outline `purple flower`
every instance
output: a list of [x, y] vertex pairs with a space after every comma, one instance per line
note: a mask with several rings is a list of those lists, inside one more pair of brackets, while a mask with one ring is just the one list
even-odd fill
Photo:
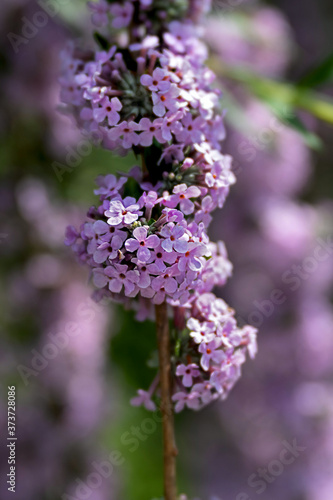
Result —
[[194, 410], [198, 410], [200, 408], [199, 395], [198, 393], [194, 392], [189, 394], [185, 392], [178, 392], [172, 396], [172, 401], [176, 402], [175, 407], [175, 412], [178, 413], [184, 409], [185, 405], [189, 408]]
[[147, 237], [148, 232], [145, 227], [137, 227], [133, 232], [134, 238], [131, 238], [126, 241], [125, 246], [127, 251], [132, 252], [137, 251], [137, 256], [140, 261], [145, 263], [150, 259], [151, 255], [149, 248], [158, 248], [160, 241], [157, 235], [151, 235]]
[[92, 21], [95, 26], [100, 27], [107, 25], [109, 20], [108, 19], [109, 8], [110, 6], [106, 1], [102, 0], [98, 1], [100, 2], [88, 2], [88, 5], [91, 11], [93, 11], [92, 16]]
[[172, 134], [173, 132], [178, 138], [178, 134], [182, 129], [182, 127], [180, 121], [183, 115], [183, 110], [179, 110], [175, 113], [169, 112], [163, 117], [163, 121], [161, 129], [162, 134], [163, 138], [167, 141], [171, 141], [173, 139]]
[[168, 91], [164, 92], [152, 93], [153, 106], [153, 111], [155, 115], [159, 117], [163, 117], [168, 109], [174, 112], [180, 107], [180, 103], [177, 100], [180, 94], [180, 90], [176, 84], [171, 84], [171, 85]]
[[110, 127], [114, 126], [120, 121], [120, 116], [118, 112], [122, 109], [122, 105], [118, 98], [114, 97], [110, 100], [107, 96], [99, 102], [98, 107], [93, 110], [93, 117], [98, 123], [103, 122], [107, 118]]
[[188, 365], [187, 366], [183, 364], [177, 366], [176, 373], [177, 376], [182, 376], [182, 384], [186, 387], [191, 387], [193, 384], [193, 378], [198, 377], [200, 373], [196, 364], [193, 363]]
[[226, 356], [222, 350], [216, 350], [221, 346], [222, 342], [220, 339], [215, 339], [208, 343], [209, 344], [203, 343], [200, 344], [198, 349], [202, 356], [200, 361], [201, 367], [206, 371], [209, 371], [210, 361], [214, 361], [216, 363], [221, 363]]
[[180, 271], [184, 272], [187, 268], [193, 271], [198, 271], [202, 270], [203, 264], [199, 258], [204, 255], [207, 251], [206, 245], [202, 244], [198, 244], [193, 242], [189, 242], [187, 250], [184, 254], [179, 260], [178, 266]]
[[216, 205], [213, 201], [211, 196], [207, 195], [202, 199], [201, 206], [201, 210], [197, 211], [195, 215], [195, 222], [198, 223], [203, 222], [206, 227], [210, 224], [212, 218], [210, 214], [216, 207]]
[[165, 238], [161, 244], [163, 249], [167, 252], [172, 252], [173, 250], [180, 253], [186, 253], [188, 246], [188, 242], [189, 236], [185, 232], [184, 227], [175, 224], [171, 222], [164, 226], [161, 231], [161, 235]]
[[168, 71], [161, 68], [156, 68], [153, 72], [152, 76], [146, 74], [142, 75], [140, 80], [142, 85], [147, 87], [153, 92], [162, 91], [164, 92], [169, 90], [171, 84], [169, 80]]
[[165, 160], [167, 164], [168, 163], [172, 163], [174, 160], [178, 162], [181, 162], [184, 158], [183, 145], [181, 144], [171, 144], [171, 145], [165, 148], [163, 152], [159, 161], [160, 164], [162, 160]]
[[[156, 264], [148, 264], [140, 262], [137, 258], [132, 260], [136, 265], [137, 270], [138, 269], [140, 276], [139, 280], [137, 284], [139, 288], [143, 289], [147, 289], [151, 284], [151, 275], [155, 275], [158, 274], [158, 270], [155, 265]], [[152, 297], [155, 293], [153, 290], [152, 292], [148, 291], [148, 292]]]
[[151, 395], [149, 392], [139, 389], [137, 392], [138, 394], [139, 395], [131, 399], [130, 403], [134, 406], [139, 406], [143, 405], [148, 411], [155, 411], [156, 407], [155, 403], [151, 400]]
[[215, 326], [213, 322], [204, 322], [202, 323], [192, 317], [187, 321], [187, 327], [190, 331], [190, 335], [195, 342], [199, 344], [203, 342], [208, 343], [215, 339], [216, 335], [216, 330]]
[[154, 304], [161, 304], [165, 299], [165, 294], [172, 294], [176, 291], [178, 286], [177, 281], [172, 277], [175, 273], [175, 266], [170, 267], [166, 269], [166, 271], [162, 275], [157, 277], [153, 279], [151, 284], [152, 288], [156, 293], [153, 300]]
[[163, 246], [159, 246], [159, 247], [155, 249], [154, 256], [154, 262], [160, 272], [164, 272], [166, 268], [166, 263], [169, 264], [174, 264], [177, 258], [177, 255], [173, 252], [167, 252], [161, 247]]
[[166, 215], [166, 218], [167, 222], [173, 222], [182, 223], [182, 222], [184, 219], [184, 214], [180, 211], [176, 209], [172, 209], [167, 208], [163, 209], [162, 213]]
[[116, 235], [122, 239], [124, 242], [126, 239], [127, 234], [126, 232], [119, 229], [117, 229], [113, 226], [111, 226], [105, 222], [101, 220], [97, 220], [93, 225], [93, 229], [96, 235], [97, 233], [98, 237], [99, 242], [110, 242], [112, 238]]
[[117, 226], [122, 223], [126, 225], [129, 225], [136, 221], [142, 214], [139, 206], [136, 202], [135, 198], [127, 197], [121, 201], [119, 200], [115, 200], [111, 201], [109, 209], [105, 211], [105, 215], [108, 219], [107, 223], [113, 226]]
[[191, 198], [196, 198], [201, 195], [201, 191], [198, 187], [193, 185], [189, 187], [185, 184], [181, 184], [173, 187], [173, 194], [168, 197], [164, 203], [167, 207], [171, 208], [175, 208], [179, 203], [180, 209], [185, 215], [189, 215], [194, 212], [194, 204], [191, 200]]
[[123, 177], [117, 178], [114, 174], [109, 174], [105, 176], [98, 176], [96, 180], [96, 184], [100, 187], [98, 188], [100, 189], [94, 190], [94, 194], [101, 196], [101, 199], [110, 198], [118, 194], [123, 185], [127, 182], [127, 178]]
[[139, 142], [141, 146], [147, 147], [151, 146], [153, 141], [154, 136], [158, 142], [162, 143], [166, 142], [162, 135], [161, 127], [163, 123], [163, 118], [158, 118], [151, 122], [151, 120], [147, 118], [142, 118], [139, 123], [139, 129], [143, 132], [139, 136]]
[[98, 246], [99, 234], [95, 231], [94, 224], [90, 222], [86, 222], [83, 226], [81, 232], [81, 238], [86, 241], [88, 241], [87, 248], [88, 255], [89, 254], [93, 254]]
[[139, 282], [139, 275], [138, 271], [132, 270], [128, 270], [127, 265], [117, 264], [113, 264], [113, 266], [106, 267], [104, 273], [110, 278], [109, 283], [109, 287], [110, 291], [116, 293], [120, 293], [124, 285], [124, 287], [126, 296], [130, 296], [135, 289], [135, 285]]
[[136, 133], [140, 128], [138, 123], [132, 121], [128, 122], [124, 121], [118, 125], [110, 130], [108, 137], [111, 141], [116, 141], [122, 137], [122, 139], [120, 143], [122, 147], [126, 149], [130, 149], [134, 145], [138, 145], [139, 141], [139, 137]]
[[110, 12], [114, 18], [112, 22], [112, 26], [117, 29], [120, 29], [126, 27], [130, 24], [133, 15], [134, 9], [134, 5], [130, 2], [125, 2], [125, 4], [123, 5], [116, 3], [110, 7]]
[[[117, 231], [118, 234], [113, 235], [110, 241], [103, 241], [97, 248], [93, 255], [94, 261], [99, 264], [104, 263], [108, 259], [115, 259], [118, 254], [118, 250], [121, 249], [126, 238], [126, 233], [122, 231]], [[100, 222], [102, 221], [97, 221]]]
[[194, 393], [198, 393], [200, 397], [203, 404], [206, 405], [210, 403], [212, 401], [217, 398], [217, 394], [212, 394], [212, 392], [213, 386], [209, 383], [198, 383], [193, 386], [192, 390]]
[[205, 125], [205, 121], [201, 116], [194, 118], [191, 113], [187, 113], [182, 121], [183, 128], [177, 136], [178, 141], [186, 143], [188, 142], [193, 143], [199, 143], [203, 141], [204, 137], [203, 131], [200, 129]]
[[82, 90], [77, 84], [74, 76], [70, 75], [66, 77], [59, 77], [59, 83], [61, 84], [61, 88], [60, 95], [61, 101], [67, 104], [72, 104], [76, 106], [83, 106], [84, 102], [82, 94]]
[[245, 326], [242, 331], [242, 332], [244, 336], [244, 341], [247, 345], [247, 349], [252, 360], [256, 356], [258, 348], [257, 345], [257, 330], [254, 328], [250, 326]]
[[164, 38], [165, 42], [177, 52], [181, 53], [185, 52], [185, 43], [188, 37], [188, 32], [185, 25], [177, 21], [170, 23], [169, 28], [170, 32], [164, 33]]
[[144, 206], [147, 209], [152, 209], [157, 203], [158, 195], [156, 191], [149, 191], [148, 193], [144, 192], [142, 196], [140, 197], [139, 202], [140, 206]]
[[76, 230], [74, 226], [70, 225], [66, 228], [65, 238], [64, 242], [66, 246], [70, 246], [74, 244], [79, 236], [80, 236], [78, 232]]
[[189, 306], [190, 302], [195, 299], [195, 294], [193, 293], [197, 288], [201, 280], [197, 280], [197, 273], [193, 273], [192, 271], [187, 271], [186, 273], [182, 273], [177, 279], [180, 284], [176, 293], [174, 294], [170, 303], [175, 306]]

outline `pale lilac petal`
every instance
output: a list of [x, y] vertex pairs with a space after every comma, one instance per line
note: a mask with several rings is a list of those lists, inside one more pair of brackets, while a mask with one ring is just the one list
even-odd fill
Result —
[[[171, 253], [173, 249], [173, 245], [170, 239], [166, 239], [162, 241], [161, 245], [163, 249], [167, 252]], [[185, 251], [186, 253], [186, 250]]]
[[[186, 253], [187, 251], [188, 246], [188, 242], [185, 240], [176, 240], [174, 243], [174, 247], [177, 252], [182, 253]], [[162, 245], [163, 247], [163, 244]]]
[[151, 76], [146, 74], [145, 74], [141, 76], [140, 81], [143, 86], [149, 86], [151, 85], [153, 80]]
[[133, 232], [133, 236], [139, 241], [145, 241], [145, 240], [147, 236], [147, 229], [143, 227], [136, 227]]
[[138, 259], [142, 262], [147, 262], [149, 259], [151, 255], [151, 252], [147, 249], [149, 248], [143, 247], [139, 247], [137, 254]]
[[123, 283], [120, 280], [116, 279], [111, 279], [109, 283], [109, 288], [111, 292], [118, 293], [121, 291]]
[[190, 215], [194, 210], [194, 205], [192, 201], [188, 199], [183, 199], [180, 204], [180, 208], [185, 215]]
[[147, 247], [152, 248], [157, 248], [159, 246], [160, 240], [157, 235], [151, 235], [146, 239], [146, 243]]
[[191, 374], [185, 374], [182, 380], [182, 384], [186, 387], [191, 387], [193, 383], [192, 376]]
[[170, 278], [165, 280], [166, 282], [164, 287], [167, 293], [173, 293], [177, 290], [178, 286], [176, 281], [174, 278]]
[[139, 247], [139, 243], [136, 239], [132, 238], [125, 242], [125, 247], [127, 251], [132, 252], [136, 251]]

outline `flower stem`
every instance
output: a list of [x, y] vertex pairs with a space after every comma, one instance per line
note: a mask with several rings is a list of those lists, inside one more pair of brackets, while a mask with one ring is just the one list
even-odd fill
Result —
[[155, 307], [156, 315], [156, 323], [159, 355], [160, 377], [161, 399], [161, 409], [163, 421], [163, 437], [164, 459], [164, 500], [177, 500], [176, 475], [176, 461], [177, 451], [175, 443], [174, 421], [171, 397], [171, 373], [170, 342], [167, 304], [164, 303]]

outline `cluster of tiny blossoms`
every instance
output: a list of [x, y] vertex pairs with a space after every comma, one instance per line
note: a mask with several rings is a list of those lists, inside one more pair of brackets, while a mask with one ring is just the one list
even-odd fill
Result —
[[[205, 66], [206, 48], [198, 39], [198, 28], [194, 23], [207, 3], [180, 0], [171, 6], [161, 0], [138, 0], [119, 3], [102, 1], [91, 3], [93, 22], [102, 29], [96, 36], [104, 50], [80, 52], [72, 48], [64, 54], [64, 71], [61, 80], [63, 102], [72, 110], [81, 128], [93, 134], [98, 131], [104, 147], [123, 155], [130, 150], [141, 159], [142, 167], [134, 167], [127, 176], [106, 175], [97, 179], [100, 204], [88, 210], [88, 218], [79, 230], [69, 226], [65, 242], [72, 246], [79, 259], [90, 267], [97, 298], [108, 297], [136, 310], [139, 321], [153, 316], [153, 306], [166, 302], [175, 314], [175, 341], [173, 346], [174, 394], [175, 410], [180, 412], [185, 406], [196, 409], [220, 396], [224, 397], [238, 378], [247, 348], [253, 356], [255, 352], [255, 331], [249, 327], [238, 328], [231, 309], [211, 293], [214, 286], [224, 284], [232, 272], [223, 243], [215, 244], [209, 241], [207, 231], [213, 209], [223, 206], [230, 187], [235, 181], [231, 168], [231, 158], [221, 153], [220, 143], [225, 134], [217, 91], [211, 86], [215, 75]], [[139, 393], [132, 403], [152, 410], [156, 407], [151, 396], [158, 396], [158, 375], [150, 389]]]

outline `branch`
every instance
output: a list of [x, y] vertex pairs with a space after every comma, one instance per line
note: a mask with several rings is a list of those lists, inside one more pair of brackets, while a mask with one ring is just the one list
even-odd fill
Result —
[[177, 451], [175, 443], [174, 424], [171, 396], [171, 374], [170, 343], [167, 304], [164, 303], [155, 307], [156, 315], [156, 323], [158, 343], [160, 374], [161, 402], [161, 409], [163, 421], [164, 466], [164, 496], [165, 500], [177, 500], [176, 475], [176, 459]]

